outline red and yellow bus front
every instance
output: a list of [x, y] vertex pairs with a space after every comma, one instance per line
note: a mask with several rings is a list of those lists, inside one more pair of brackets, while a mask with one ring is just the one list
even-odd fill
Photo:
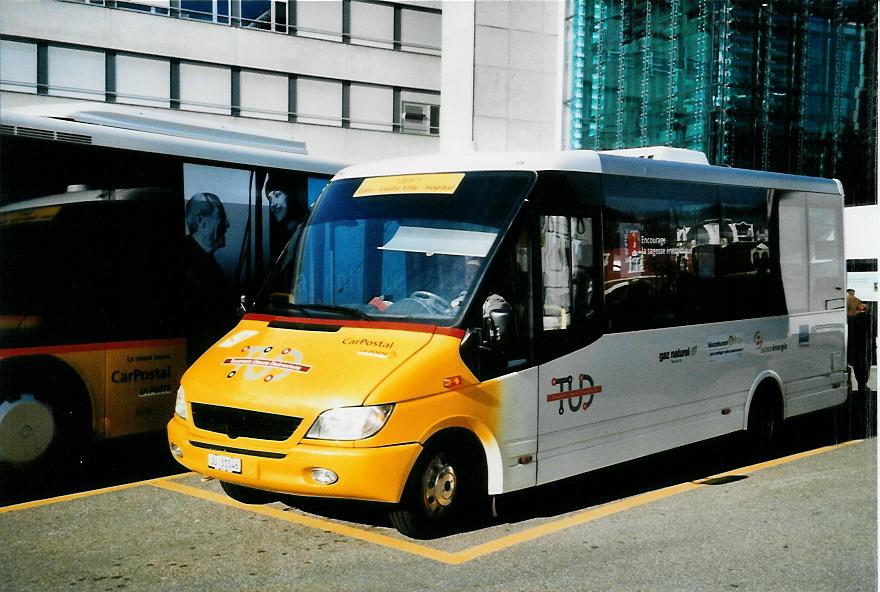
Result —
[[320, 322], [249, 315], [229, 337], [208, 351], [182, 381], [175, 418], [169, 423], [169, 442], [179, 461], [190, 469], [225, 481], [261, 489], [294, 494], [397, 502], [421, 448], [421, 443], [455, 417], [468, 417], [468, 423], [491, 425], [492, 405], [462, 395], [459, 389], [477, 383], [459, 357], [459, 332], [422, 325], [377, 324], [362, 322]]

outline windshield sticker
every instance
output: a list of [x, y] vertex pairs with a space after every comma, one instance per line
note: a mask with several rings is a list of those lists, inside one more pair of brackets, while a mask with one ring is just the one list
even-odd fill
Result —
[[267, 382], [284, 379], [292, 373], [308, 373], [312, 367], [302, 363], [303, 355], [301, 351], [287, 347], [279, 348], [272, 346], [246, 346], [241, 349], [242, 356], [226, 358], [221, 364], [234, 367], [227, 375], [227, 379], [233, 378], [244, 369], [244, 379], [250, 381], [261, 380]]
[[449, 195], [454, 194], [465, 175], [461, 173], [445, 173], [441, 174], [404, 175], [394, 176], [365, 178], [355, 192], [353, 197], [363, 197], [383, 195], [414, 194], [444, 194]]
[[[593, 378], [589, 374], [579, 373], [579, 384], [577, 389], [573, 388], [573, 379], [571, 375], [564, 377], [554, 377], [551, 381], [551, 386], [558, 387], [559, 391], [546, 395], [547, 402], [559, 402], [558, 412], [560, 416], [565, 414], [566, 402], [569, 411], [573, 412], [582, 411], [587, 411], [590, 407], [596, 394], [602, 393], [602, 386], [594, 384]], [[584, 397], [588, 397], [585, 402]]]
[[61, 210], [61, 206], [52, 206], [28, 210], [14, 211], [0, 214], [0, 226], [26, 223], [53, 221]]

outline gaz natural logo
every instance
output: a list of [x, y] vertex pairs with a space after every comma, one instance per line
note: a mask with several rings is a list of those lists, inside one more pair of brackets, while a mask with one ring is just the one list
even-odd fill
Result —
[[660, 363], [669, 360], [673, 363], [680, 362], [684, 358], [696, 356], [697, 346], [691, 346], [684, 348], [679, 348], [674, 350], [658, 353], [658, 359]]

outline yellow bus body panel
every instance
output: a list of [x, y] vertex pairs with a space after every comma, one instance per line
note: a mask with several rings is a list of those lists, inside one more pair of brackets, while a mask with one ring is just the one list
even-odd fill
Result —
[[[244, 320], [226, 339], [209, 350], [187, 372], [182, 381], [189, 410], [187, 421], [175, 416], [168, 426], [169, 441], [184, 452], [179, 461], [190, 469], [226, 481], [279, 492], [301, 495], [397, 502], [425, 441], [446, 428], [466, 428], [479, 438], [488, 454], [498, 457], [494, 433], [497, 428], [501, 387], [479, 384], [459, 356], [460, 336], [423, 329], [345, 326], [328, 330], [301, 330], [270, 327], [266, 321]], [[278, 441], [230, 435], [195, 427], [191, 404], [198, 403], [303, 418], [289, 439]], [[371, 438], [354, 441], [329, 441], [304, 438], [320, 413], [331, 408], [394, 403], [395, 407], [385, 426]], [[209, 453], [241, 459], [241, 474], [232, 474], [207, 467]], [[312, 468], [329, 468], [340, 478], [333, 485], [321, 485], [311, 478]]]
[[[116, 437], [162, 429], [172, 415], [177, 386], [186, 366], [186, 342], [183, 338], [157, 340], [82, 344], [7, 349], [0, 351], [0, 359], [11, 360], [18, 358], [53, 358], [67, 365], [76, 373], [86, 389], [91, 405], [93, 433], [99, 439]], [[54, 396], [73, 396], [73, 393], [53, 392]]]

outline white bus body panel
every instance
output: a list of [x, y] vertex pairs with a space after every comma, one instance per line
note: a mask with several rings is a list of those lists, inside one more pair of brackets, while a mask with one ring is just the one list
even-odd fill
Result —
[[[751, 398], [761, 379], [777, 376], [783, 381], [784, 417], [790, 417], [842, 403], [846, 396], [845, 370], [831, 364], [843, 350], [846, 313], [842, 310], [789, 317], [779, 317], [606, 335], [587, 348], [539, 366], [539, 424], [538, 485], [606, 466], [744, 429]], [[590, 383], [580, 375], [588, 375], [598, 393], [578, 395], [577, 391]], [[575, 396], [559, 398], [571, 390]]]

